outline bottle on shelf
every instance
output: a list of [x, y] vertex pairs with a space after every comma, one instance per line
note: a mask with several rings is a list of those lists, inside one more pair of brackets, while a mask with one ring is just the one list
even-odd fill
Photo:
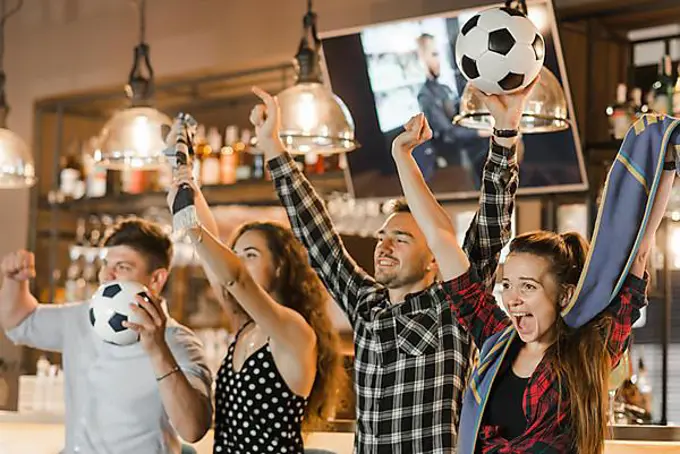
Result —
[[82, 301], [83, 299], [84, 287], [82, 279], [83, 266], [82, 249], [83, 248], [71, 247], [69, 252], [70, 262], [66, 272], [65, 291], [65, 301], [68, 302]]
[[84, 192], [83, 181], [84, 172], [80, 147], [80, 142], [74, 139], [67, 147], [64, 154], [60, 157], [60, 191], [65, 198], [76, 199], [81, 198]]
[[680, 63], [678, 66], [678, 72], [675, 84], [673, 89], [672, 100], [672, 114], [676, 117], [680, 117]]
[[65, 302], [65, 281], [63, 272], [59, 269], [54, 269], [52, 272], [52, 280], [54, 288], [54, 292], [53, 297], [49, 300], [49, 293], [44, 300], [54, 304], [60, 304]]
[[269, 174], [266, 169], [266, 165], [263, 150], [257, 147], [257, 141], [256, 137], [251, 137], [248, 150], [251, 157], [252, 166], [251, 167], [251, 176], [253, 180], [269, 179]]
[[634, 120], [641, 118], [645, 114], [649, 113], [649, 108], [647, 104], [642, 104], [642, 90], [636, 86], [631, 92], [631, 101], [632, 109], [634, 113]]
[[207, 143], [202, 150], [202, 154], [203, 158], [202, 163], [202, 176], [201, 180], [203, 185], [216, 185], [220, 184], [220, 151], [222, 147], [222, 138], [217, 128], [213, 127], [208, 129], [207, 139]]
[[243, 181], [251, 179], [252, 167], [252, 156], [249, 152], [251, 134], [248, 129], [242, 129], [240, 137], [233, 146], [233, 147], [238, 159], [238, 165], [236, 171], [236, 177], [237, 181]]
[[192, 174], [197, 184], [202, 184], [202, 165], [204, 150], [207, 145], [206, 138], [206, 133], [204, 124], [199, 124], [197, 128], [196, 135], [194, 140], [195, 146], [194, 151], [194, 155], [192, 163]]
[[253, 179], [258, 180], [264, 179], [266, 177], [265, 160], [263, 153], [257, 149], [251, 147], [252, 162], [252, 166], [251, 175]]
[[619, 83], [616, 92], [616, 100], [614, 104], [607, 107], [606, 109], [606, 113], [609, 119], [611, 137], [617, 140], [623, 139], [629, 128], [634, 114], [631, 106], [627, 101], [627, 86], [623, 83]]
[[97, 137], [93, 136], [85, 142], [82, 148], [82, 154], [86, 177], [86, 197], [93, 198], [102, 197], [106, 195], [107, 177], [107, 170], [100, 163], [98, 156], [101, 152], [99, 145], [99, 141]]
[[672, 71], [672, 63], [670, 55], [665, 55], [659, 65], [659, 72], [658, 77], [652, 86], [653, 99], [652, 110], [658, 114], [662, 114], [666, 115], [672, 112], [672, 98], [674, 83], [671, 75]]
[[220, 152], [220, 174], [221, 184], [226, 185], [234, 184], [236, 181], [236, 171], [238, 164], [238, 157], [234, 150], [233, 145], [237, 139], [238, 131], [237, 126], [229, 125], [225, 131], [225, 141]]
[[309, 151], [304, 154], [305, 173], [309, 175], [316, 175], [323, 174], [325, 171], [324, 156], [320, 154], [313, 151]]

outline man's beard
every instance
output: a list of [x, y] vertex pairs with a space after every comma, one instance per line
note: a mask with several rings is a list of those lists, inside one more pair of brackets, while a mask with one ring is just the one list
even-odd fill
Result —
[[412, 272], [406, 275], [400, 275], [396, 272], [383, 272], [377, 271], [375, 274], [375, 278], [378, 283], [389, 289], [395, 289], [418, 282], [425, 277], [425, 272], [418, 273]]

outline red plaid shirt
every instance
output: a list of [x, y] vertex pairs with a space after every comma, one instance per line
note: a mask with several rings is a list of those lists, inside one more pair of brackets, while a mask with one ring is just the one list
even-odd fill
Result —
[[[572, 451], [572, 437], [569, 428], [569, 400], [565, 387], [562, 387], [561, 405], [558, 409], [559, 392], [556, 374], [545, 359], [537, 366], [529, 380], [523, 398], [523, 411], [527, 420], [526, 431], [520, 436], [511, 440], [504, 439], [499, 433], [499, 427], [481, 423], [477, 448], [483, 453], [513, 454], [520, 453], [563, 453]], [[482, 283], [468, 272], [444, 284], [444, 288], [448, 295], [450, 306], [459, 323], [469, 331], [478, 349], [492, 335], [506, 328], [511, 322], [509, 318], [496, 302], [492, 294], [486, 291]], [[613, 366], [618, 363], [627, 346], [633, 323], [639, 318], [641, 308], [646, 305], [646, 280], [629, 274], [618, 295], [605, 310], [613, 316], [611, 330], [608, 340], [608, 349], [612, 359]]]

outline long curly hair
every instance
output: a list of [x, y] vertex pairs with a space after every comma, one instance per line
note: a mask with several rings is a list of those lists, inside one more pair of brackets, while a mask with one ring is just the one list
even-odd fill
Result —
[[268, 247], [272, 255], [275, 268], [280, 269], [275, 288], [284, 300], [280, 302], [301, 314], [314, 331], [317, 339], [317, 368], [315, 380], [309, 397], [302, 425], [302, 431], [307, 432], [325, 428], [329, 419], [340, 406], [340, 391], [347, 386], [348, 376], [343, 364], [343, 358], [340, 352], [340, 338], [331, 321], [328, 311], [328, 296], [322, 283], [310, 265], [306, 251], [290, 229], [278, 223], [272, 222], [249, 222], [241, 226], [233, 236], [232, 247], [243, 233], [254, 231], [261, 233], [266, 239]]
[[[568, 326], [559, 315], [555, 323], [556, 341], [546, 352], [546, 358], [557, 375], [560, 397], [566, 391], [569, 402], [569, 415], [573, 446], [578, 453], [587, 454], [601, 454], [604, 450], [604, 441], [608, 433], [606, 412], [607, 406], [607, 388], [612, 359], [607, 348], [607, 340], [610, 334], [612, 319], [610, 315], [602, 314], [580, 328], [574, 329]], [[527, 253], [547, 259], [551, 265], [550, 271], [561, 289], [577, 285], [586, 260], [589, 244], [580, 234], [573, 232], [561, 234], [545, 231], [536, 231], [517, 236], [510, 244], [510, 253]], [[558, 301], [566, 295], [561, 293], [556, 302], [559, 314], [560, 309]]]

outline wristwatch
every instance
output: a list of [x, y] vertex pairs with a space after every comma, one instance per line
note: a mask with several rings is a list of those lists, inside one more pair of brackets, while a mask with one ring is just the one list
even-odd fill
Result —
[[519, 133], [518, 129], [496, 129], [494, 126], [493, 130], [493, 134], [495, 137], [504, 138], [510, 138], [517, 137]]
[[677, 165], [676, 161], [666, 161], [665, 163], [664, 161], [663, 169], [666, 170], [670, 171], [677, 170]]

